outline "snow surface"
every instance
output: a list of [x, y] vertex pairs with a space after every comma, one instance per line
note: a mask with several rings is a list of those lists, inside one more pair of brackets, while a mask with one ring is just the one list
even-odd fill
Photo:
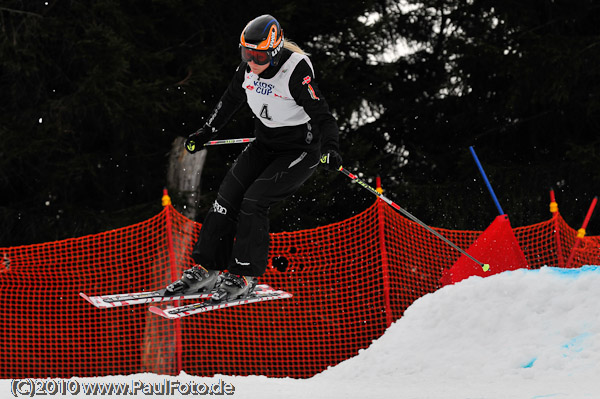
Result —
[[[518, 270], [495, 275], [485, 278], [473, 277], [420, 298], [378, 339], [357, 355], [309, 379], [277, 379], [260, 376], [237, 377], [231, 376], [197, 377], [183, 373], [175, 377], [150, 374], [93, 378], [74, 378], [81, 383], [102, 383], [119, 382], [133, 386], [137, 384], [194, 383], [211, 385], [221, 381], [235, 387], [234, 395], [218, 397], [247, 398], [415, 398], [490, 398], [600, 398], [600, 266], [585, 266], [580, 269], [543, 268], [539, 270]], [[0, 380], [1, 397], [10, 396], [12, 380]], [[137, 397], [209, 397], [214, 395], [148, 395], [138, 391]], [[76, 398], [106, 396], [91, 396], [80, 393]]]

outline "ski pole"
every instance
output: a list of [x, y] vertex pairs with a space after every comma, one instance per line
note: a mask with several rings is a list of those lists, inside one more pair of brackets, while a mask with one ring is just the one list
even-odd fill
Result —
[[251, 137], [253, 138], [246, 138], [230, 139], [216, 140], [212, 140], [204, 144], [204, 146], [209, 146], [220, 145], [229, 144], [248, 143], [253, 141], [257, 138]]
[[485, 264], [479, 261], [456, 245], [445, 237], [424, 223], [407, 211], [394, 202], [377, 191], [355, 175], [340, 166], [339, 171], [381, 199], [393, 208], [400, 212], [414, 222], [418, 224], [462, 254], [468, 257], [481, 267], [486, 272], [490, 269], [490, 264]]

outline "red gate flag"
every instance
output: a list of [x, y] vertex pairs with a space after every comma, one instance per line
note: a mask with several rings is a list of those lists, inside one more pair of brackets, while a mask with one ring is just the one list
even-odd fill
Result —
[[484, 272], [480, 266], [464, 255], [462, 255], [454, 265], [449, 269], [444, 270], [440, 281], [444, 285], [453, 284], [472, 276], [479, 276], [484, 277], [510, 270], [515, 270], [521, 268], [528, 268], [525, 256], [516, 239], [507, 215], [499, 215], [492, 223], [477, 239], [469, 248], [467, 251], [470, 255], [484, 263], [490, 264], [490, 268], [488, 272]]

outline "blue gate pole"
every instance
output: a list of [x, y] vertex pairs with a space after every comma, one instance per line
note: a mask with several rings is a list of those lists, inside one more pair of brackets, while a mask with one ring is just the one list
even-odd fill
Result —
[[469, 148], [474, 159], [485, 182], [488, 189], [497, 208], [501, 216], [505, 214], [501, 207], [493, 189], [490, 183], [480, 162], [474, 150], [473, 146], [470, 146]]

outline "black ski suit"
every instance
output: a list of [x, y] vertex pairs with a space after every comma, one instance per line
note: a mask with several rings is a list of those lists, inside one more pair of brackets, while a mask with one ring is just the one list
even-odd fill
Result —
[[199, 238], [194, 247], [192, 255], [194, 261], [207, 269], [226, 270], [234, 274], [250, 276], [260, 276], [264, 274], [268, 261], [269, 237], [269, 209], [275, 203], [293, 194], [315, 171], [321, 154], [333, 150], [338, 151], [338, 126], [315, 82], [313, 70], [309, 58], [285, 49], [278, 66], [270, 66], [258, 76], [252, 73], [244, 61], [240, 64], [230, 84], [207, 121], [208, 128], [217, 133], [246, 101], [256, 116], [254, 132], [256, 139], [248, 145], [238, 157], [221, 184], [217, 198], [204, 220]]

